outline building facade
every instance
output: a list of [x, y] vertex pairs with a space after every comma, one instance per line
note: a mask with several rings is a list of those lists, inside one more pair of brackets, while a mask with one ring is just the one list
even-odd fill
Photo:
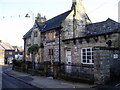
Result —
[[[95, 69], [96, 61], [94, 61], [96, 56], [94, 53], [95, 52], [94, 48], [97, 47], [104, 47], [119, 48], [120, 46], [120, 34], [119, 23], [109, 18], [105, 21], [94, 23], [92, 23], [85, 11], [83, 0], [73, 0], [71, 10], [70, 10], [59, 15], [51, 19], [46, 21], [45, 17], [44, 19], [44, 23], [37, 22], [42, 18], [43, 19], [41, 16], [37, 19], [35, 24], [33, 28], [26, 33], [23, 38], [25, 42], [25, 55], [26, 60], [31, 60], [31, 55], [27, 55], [27, 48], [31, 45], [36, 44], [40, 46], [39, 52], [36, 55], [36, 61], [42, 62], [49, 61], [52, 63], [54, 62], [58, 62], [63, 63], [69, 66], [70, 67], [66, 67], [66, 71], [74, 73], [76, 72], [80, 74], [80, 72], [84, 79], [85, 78], [87, 77], [93, 79], [96, 75], [95, 70], [99, 71], [97, 70], [99, 69]], [[116, 57], [114, 58], [120, 59], [120, 53], [111, 54], [113, 58]], [[71, 67], [75, 65], [79, 67]]]
[[23, 54], [24, 50], [20, 47], [16, 46], [11, 46], [14, 48], [15, 52], [15, 59], [18, 60], [23, 60]]
[[13, 59], [15, 58], [15, 51], [13, 47], [8, 43], [4, 42], [1, 40], [0, 41], [0, 65], [11, 64]]

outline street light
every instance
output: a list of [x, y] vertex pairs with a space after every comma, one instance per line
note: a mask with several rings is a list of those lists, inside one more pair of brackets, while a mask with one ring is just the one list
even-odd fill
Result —
[[[29, 11], [25, 16], [26, 18], [30, 18], [32, 15], [32, 23], [34, 26], [34, 13], [31, 11]], [[29, 16], [29, 14], [30, 14], [30, 15]]]
[[[30, 18], [32, 16], [32, 24], [34, 28], [34, 21], [35, 23], [34, 18], [34, 13], [31, 11], [29, 11], [25, 16], [26, 18]], [[35, 70], [34, 65], [35, 67], [34, 63], [35, 59], [34, 61], [34, 52], [32, 52], [32, 75], [34, 75], [34, 68]], [[32, 40], [32, 44], [34, 45], [34, 37]], [[30, 13], [31, 15], [29, 15]]]

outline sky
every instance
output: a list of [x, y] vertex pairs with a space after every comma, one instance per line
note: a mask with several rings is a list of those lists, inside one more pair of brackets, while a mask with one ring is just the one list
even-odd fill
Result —
[[[32, 16], [33, 16], [36, 17], [37, 15], [37, 13], [41, 13], [42, 16], [46, 16], [47, 19], [49, 19], [66, 11], [71, 9], [72, 4], [72, 0], [0, 0], [0, 40], [2, 40], [7, 42], [14, 46], [24, 46], [23, 39], [22, 39], [24, 34], [32, 27], [33, 23], [33, 21]], [[86, 12], [93, 23], [95, 22], [99, 22], [104, 21], [108, 18], [110, 18], [116, 21], [118, 21], [118, 4], [119, 0], [84, 0], [84, 4], [86, 9]], [[25, 16], [28, 12], [29, 15], [31, 15], [31, 18], [25, 18]]]

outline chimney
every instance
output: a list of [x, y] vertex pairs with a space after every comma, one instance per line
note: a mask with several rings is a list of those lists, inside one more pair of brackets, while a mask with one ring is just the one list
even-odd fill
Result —
[[71, 10], [73, 10], [73, 38], [80, 37], [84, 36], [85, 34], [85, 25], [91, 22], [90, 21], [90, 20], [86, 13], [86, 11], [84, 5], [84, 0], [72, 0], [72, 5]]
[[36, 18], [37, 22], [41, 24], [45, 22], [46, 22], [46, 17], [44, 16], [43, 18], [39, 12]]

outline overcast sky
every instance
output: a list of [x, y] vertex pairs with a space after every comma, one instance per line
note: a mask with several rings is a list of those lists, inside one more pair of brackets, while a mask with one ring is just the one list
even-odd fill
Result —
[[[71, 9], [72, 1], [73, 0], [0, 0], [0, 39], [6, 41], [12, 45], [23, 46], [23, 42], [22, 38], [25, 33], [32, 27], [32, 18], [26, 18], [24, 17], [26, 13], [28, 13], [32, 15], [32, 13], [34, 13], [34, 17], [35, 15], [36, 17], [37, 13], [41, 13], [42, 17], [43, 16], [45, 15], [47, 19], [49, 19], [53, 17], [66, 11]], [[104, 21], [108, 18], [110, 18], [116, 21], [118, 21], [118, 4], [119, 0], [84, 0], [84, 2], [86, 10], [87, 13], [93, 23], [96, 22]]]

